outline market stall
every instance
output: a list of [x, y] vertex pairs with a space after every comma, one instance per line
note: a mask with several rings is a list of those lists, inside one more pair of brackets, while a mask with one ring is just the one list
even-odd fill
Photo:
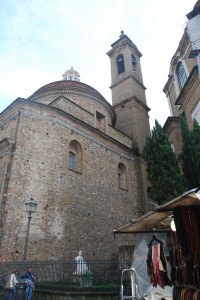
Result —
[[[187, 192], [150, 212], [122, 227], [114, 231], [114, 234], [140, 233], [136, 237], [136, 242], [134, 258], [134, 267], [136, 271], [136, 280], [138, 287], [138, 291], [139, 299], [171, 299], [176, 300], [183, 299], [200, 299], [200, 207], [200, 191], [196, 189]], [[174, 222], [176, 231], [173, 231], [171, 226]]]

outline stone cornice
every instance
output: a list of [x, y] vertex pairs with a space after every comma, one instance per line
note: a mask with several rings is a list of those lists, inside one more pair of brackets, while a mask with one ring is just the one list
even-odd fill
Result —
[[124, 81], [130, 78], [133, 78], [145, 91], [146, 89], [146, 88], [141, 81], [138, 80], [133, 74], [129, 74], [129, 75], [123, 78], [120, 78], [117, 82], [110, 86], [111, 89], [119, 84]]
[[163, 91], [166, 95], [167, 93], [168, 92], [173, 81], [173, 77], [175, 77], [173, 75], [169, 75], [168, 78], [168, 79], [163, 89]]
[[140, 51], [139, 51], [137, 47], [127, 35], [123, 34], [122, 34], [118, 40], [112, 44], [111, 45], [112, 49], [107, 52], [108, 57], [109, 56], [114, 52], [116, 48], [125, 44], [126, 44], [130, 47], [134, 49], [139, 57], [143, 56], [142, 55]]
[[[72, 131], [82, 135], [95, 142], [102, 145], [111, 151], [123, 157], [126, 157], [122, 154], [120, 154], [120, 151], [116, 151], [113, 147], [107, 145], [101, 141], [99, 141], [95, 138], [94, 138], [72, 126], [68, 126], [66, 122], [62, 118], [68, 118], [73, 121], [79, 124], [84, 128], [86, 128], [96, 134], [99, 134], [103, 138], [117, 145], [126, 151], [128, 151], [129, 155], [133, 155], [133, 149], [131, 145], [131, 148], [123, 144], [117, 140], [106, 134], [100, 131], [96, 128], [78, 119], [72, 115], [57, 108], [43, 104], [26, 100], [21, 98], [18, 98], [5, 110], [0, 114], [0, 124], [4, 125], [11, 119], [17, 115], [18, 111], [27, 111], [28, 114], [35, 114], [30, 111], [30, 107], [32, 107], [39, 110], [43, 109], [47, 112], [49, 112], [49, 118], [52, 118], [52, 122], [62, 125], [64, 127], [66, 127]], [[133, 141], [130, 137], [126, 136], [123, 132], [122, 134], [132, 141], [133, 146]], [[127, 159], [131, 159], [132, 157], [126, 156]], [[62, 117], [58, 118], [56, 114], [58, 114]], [[8, 111], [12, 110], [13, 112], [12, 114]], [[1, 119], [5, 118], [3, 123]], [[9, 112], [9, 116], [5, 116], [8, 114]]]
[[144, 107], [142, 108], [148, 112], [151, 110], [145, 103], [144, 105], [144, 102], [135, 96], [134, 96], [130, 98], [128, 98], [124, 100], [119, 103], [115, 104], [113, 107], [116, 111], [118, 107], [120, 107], [125, 104], [129, 102], [137, 102], [140, 106]]
[[164, 129], [165, 133], [169, 133], [170, 129], [171, 131], [172, 124], [176, 124], [175, 123], [180, 125], [179, 121], [179, 117], [168, 117], [163, 127], [163, 131]]

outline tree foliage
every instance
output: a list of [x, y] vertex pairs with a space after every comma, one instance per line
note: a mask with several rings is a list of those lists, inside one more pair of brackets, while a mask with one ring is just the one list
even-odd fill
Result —
[[142, 155], [146, 163], [147, 169], [147, 177], [151, 185], [149, 195], [152, 200], [156, 201], [159, 205], [167, 202], [180, 194], [185, 191], [186, 187], [185, 180], [180, 171], [177, 159], [173, 151], [169, 141], [165, 134], [163, 129], [156, 119], [155, 125], [152, 131], [152, 136], [147, 138], [143, 151]]
[[189, 130], [186, 122], [182, 115], [181, 117], [180, 115], [180, 122], [182, 134], [182, 152], [179, 157], [184, 175], [187, 181], [188, 189], [190, 189], [200, 187], [200, 127], [195, 119], [194, 118], [193, 124], [193, 128], [191, 131]]

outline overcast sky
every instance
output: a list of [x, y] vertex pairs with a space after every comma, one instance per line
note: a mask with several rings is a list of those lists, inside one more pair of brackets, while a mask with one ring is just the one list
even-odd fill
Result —
[[192, 10], [195, 2], [187, 0], [72, 0], [0, 0], [0, 113], [18, 97], [26, 98], [39, 88], [48, 83], [62, 79], [62, 74], [72, 66], [79, 72], [81, 81], [95, 88], [111, 103], [111, 92], [109, 87], [111, 82], [109, 57], [105, 54], [111, 49], [110, 45], [118, 39], [122, 28], [143, 55], [141, 61], [144, 84], [147, 88], [146, 94], [147, 98], [147, 105], [151, 108], [150, 121], [152, 128], [156, 119], [163, 126], [169, 113], [167, 101], [163, 89], [168, 77], [170, 61], [177, 48], [187, 22], [186, 14]]

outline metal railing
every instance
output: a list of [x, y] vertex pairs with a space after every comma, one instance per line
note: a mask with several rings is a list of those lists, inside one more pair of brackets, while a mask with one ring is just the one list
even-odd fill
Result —
[[[25, 271], [27, 266], [31, 265], [36, 275], [35, 278], [35, 289], [40, 290], [56, 291], [77, 292], [85, 291], [110, 292], [120, 292], [120, 285], [122, 270], [127, 267], [126, 262], [116, 259], [110, 260], [89, 260], [83, 263], [87, 265], [86, 271], [80, 271], [80, 264], [74, 261], [57, 261], [35, 262], [26, 262], [26, 266], [23, 262], [13, 263], [0, 263], [0, 273], [6, 281], [9, 277], [10, 272], [15, 268], [18, 272], [18, 276], [19, 280]], [[86, 269], [81, 264], [81, 270]], [[79, 266], [79, 273], [78, 271]]]

